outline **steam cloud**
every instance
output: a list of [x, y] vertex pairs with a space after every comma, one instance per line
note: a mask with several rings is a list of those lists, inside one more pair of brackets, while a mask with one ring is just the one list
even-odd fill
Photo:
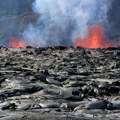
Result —
[[73, 45], [77, 39], [84, 37], [87, 34], [89, 26], [94, 25], [98, 23], [105, 24], [107, 21], [107, 13], [109, 6], [109, 1], [107, 0], [35, 0], [32, 6], [34, 12], [37, 13], [39, 17], [38, 18], [35, 24], [31, 23], [30, 23], [23, 33], [23, 36], [27, 43], [33, 44], [37, 43], [37, 45], [42, 47], [60, 45]]

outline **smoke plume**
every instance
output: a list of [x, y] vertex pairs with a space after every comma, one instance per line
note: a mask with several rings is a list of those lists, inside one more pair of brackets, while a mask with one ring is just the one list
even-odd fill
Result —
[[36, 44], [37, 42], [37, 45], [42, 47], [60, 45], [73, 45], [77, 39], [82, 38], [88, 33], [88, 29], [89, 27], [98, 23], [101, 24], [106, 24], [107, 22], [107, 14], [109, 7], [109, 1], [107, 0], [35, 0], [32, 6], [33, 11], [38, 15], [38, 18], [36, 22], [34, 23], [30, 23], [23, 33], [23, 37], [25, 40], [27, 44]]

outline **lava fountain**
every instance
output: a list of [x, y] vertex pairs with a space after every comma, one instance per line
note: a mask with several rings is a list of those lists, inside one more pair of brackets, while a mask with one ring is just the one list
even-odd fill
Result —
[[17, 40], [17, 39], [13, 37], [9, 39], [9, 47], [12, 48], [25, 48], [25, 43], [21, 40]]
[[98, 24], [95, 26], [90, 27], [88, 31], [88, 35], [82, 39], [77, 40], [75, 43], [76, 46], [80, 46], [86, 48], [108, 48], [112, 46], [110, 41], [108, 40], [107, 39], [104, 34], [104, 27], [102, 25]]

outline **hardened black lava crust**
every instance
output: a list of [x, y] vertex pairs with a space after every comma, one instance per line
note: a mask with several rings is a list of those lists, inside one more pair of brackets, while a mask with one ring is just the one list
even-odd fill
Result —
[[59, 46], [55, 47], [37, 48], [33, 48], [29, 46], [27, 48], [21, 49], [17, 49], [0, 47], [0, 112], [0, 120], [48, 120], [80, 120], [78, 119], [87, 120], [95, 120], [102, 119], [104, 120], [108, 119], [113, 120], [120, 120], [120, 48], [87, 49], [80, 47], [75, 48], [73, 47], [67, 47]]

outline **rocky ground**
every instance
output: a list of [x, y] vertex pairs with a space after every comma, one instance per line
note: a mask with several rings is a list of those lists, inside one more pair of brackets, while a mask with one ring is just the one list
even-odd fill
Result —
[[40, 48], [34, 49], [30, 47], [23, 49], [9, 49], [1, 47], [0, 50], [0, 112], [0, 120], [41, 120], [57, 120], [76, 120], [81, 119], [90, 120], [88, 119], [95, 120], [101, 119], [106, 120], [106, 119], [115, 120], [120, 119], [120, 48], [96, 49], [89, 49], [77, 48], [69, 47], [69, 48], [58, 46], [59, 47], [44, 48]]

